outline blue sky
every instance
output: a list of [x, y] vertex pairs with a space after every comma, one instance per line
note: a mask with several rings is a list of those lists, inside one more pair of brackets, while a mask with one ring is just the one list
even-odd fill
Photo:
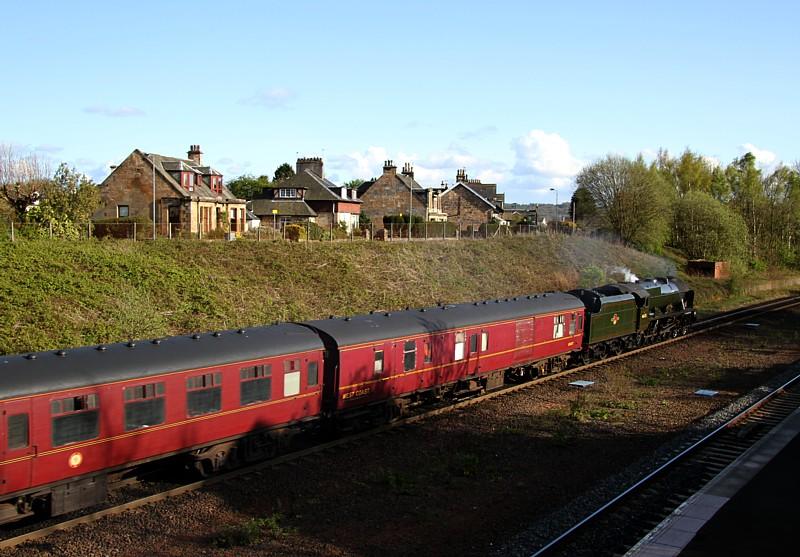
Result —
[[608, 153], [652, 155], [660, 146], [676, 153], [687, 147], [725, 163], [751, 149], [765, 168], [800, 159], [799, 46], [796, 29], [800, 5], [793, 2], [608, 2], [493, 2], [409, 1], [402, 3], [281, 1], [194, 2], [11, 2], [4, 6], [4, 29], [0, 37], [6, 78], [0, 90], [0, 143], [72, 164], [99, 181], [134, 148], [180, 157], [191, 144], [200, 144], [206, 161], [223, 171], [228, 179], [243, 173], [272, 174], [276, 166], [300, 156], [324, 156], [326, 176], [338, 181], [379, 175], [384, 159], [412, 163], [424, 186], [454, 180], [456, 168], [465, 167], [470, 177], [497, 182], [509, 202], [553, 201], [553, 186], [564, 200], [574, 188], [574, 176], [582, 165]]

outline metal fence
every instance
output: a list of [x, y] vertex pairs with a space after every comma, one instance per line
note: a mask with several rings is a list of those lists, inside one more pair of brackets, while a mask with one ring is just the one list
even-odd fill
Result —
[[266, 226], [249, 229], [240, 233], [221, 230], [201, 230], [191, 231], [187, 225], [171, 223], [157, 223], [154, 230], [152, 223], [127, 222], [123, 223], [86, 223], [64, 229], [59, 226], [10, 222], [0, 223], [0, 241], [20, 241], [49, 238], [70, 240], [113, 239], [136, 241], [146, 241], [154, 238], [179, 240], [184, 239], [219, 240], [282, 241], [318, 242], [323, 241], [379, 241], [474, 240], [513, 236], [531, 236], [555, 231], [532, 225], [506, 225], [486, 224], [461, 228], [451, 222], [429, 222], [409, 224], [390, 224], [386, 226], [369, 225], [346, 230], [341, 227], [331, 225], [324, 227], [309, 223], [283, 223], [276, 227]]

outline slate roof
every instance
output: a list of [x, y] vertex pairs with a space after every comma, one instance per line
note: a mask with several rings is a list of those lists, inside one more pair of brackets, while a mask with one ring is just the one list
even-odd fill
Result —
[[458, 187], [460, 186], [464, 188], [470, 192], [482, 202], [489, 206], [495, 211], [502, 212], [502, 211], [496, 204], [491, 201], [487, 199], [468, 184], [464, 182], [457, 182], [453, 187], [443, 193], [442, 195], [447, 195]]
[[263, 216], [272, 216], [272, 209], [278, 209], [278, 216], [302, 216], [313, 217], [318, 216], [316, 212], [302, 200], [275, 200], [271, 199], [257, 198], [252, 201], [252, 210], [256, 215]]
[[199, 197], [200, 199], [218, 202], [221, 199], [228, 202], [240, 202], [244, 204], [244, 200], [236, 198], [234, 194], [223, 185], [220, 192], [213, 191], [204, 180], [196, 181], [193, 191], [188, 191], [171, 175], [169, 171], [192, 171], [199, 177], [210, 175], [222, 176], [222, 174], [211, 167], [201, 165], [192, 160], [147, 153], [136, 149], [133, 153], [137, 153], [150, 163], [155, 163], [156, 172], [165, 180], [183, 197]]
[[140, 341], [131, 346], [126, 343], [107, 344], [103, 351], [94, 346], [65, 350], [63, 355], [53, 351], [35, 353], [33, 357], [20, 355], [0, 356], [0, 400], [16, 397], [89, 386], [211, 366], [216, 366], [323, 348], [318, 335], [306, 327], [294, 324], [280, 324], [270, 326], [224, 331], [217, 336], [213, 334], [168, 337], [156, 344], [151, 341]]
[[290, 178], [281, 181], [276, 184], [277, 187], [303, 187], [307, 189], [305, 196], [305, 201], [326, 201], [337, 202], [344, 201], [354, 203], [362, 203], [357, 199], [343, 198], [336, 192], [340, 191], [341, 187], [326, 179], [318, 176], [308, 169]]
[[575, 311], [583, 308], [582, 302], [574, 296], [566, 293], [550, 293], [481, 302], [448, 305], [386, 313], [380, 312], [346, 318], [327, 319], [303, 322], [308, 326], [327, 334], [340, 347], [395, 338], [399, 338], [428, 333], [435, 333], [455, 328], [461, 328], [499, 321], [523, 318], [551, 312], [566, 311]]

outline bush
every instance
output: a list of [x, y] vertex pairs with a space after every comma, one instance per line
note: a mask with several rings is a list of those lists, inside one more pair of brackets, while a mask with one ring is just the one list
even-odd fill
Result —
[[286, 224], [284, 231], [286, 239], [290, 240], [295, 242], [307, 239], [307, 235], [305, 226], [298, 224]]

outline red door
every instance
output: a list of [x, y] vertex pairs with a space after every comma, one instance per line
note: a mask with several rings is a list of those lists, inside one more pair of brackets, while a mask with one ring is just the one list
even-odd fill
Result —
[[31, 482], [32, 459], [35, 454], [35, 448], [31, 440], [31, 434], [33, 430], [31, 422], [31, 403], [29, 399], [6, 402], [2, 404], [2, 417], [0, 425], [0, 475], [0, 489], [5, 494], [29, 487]]

